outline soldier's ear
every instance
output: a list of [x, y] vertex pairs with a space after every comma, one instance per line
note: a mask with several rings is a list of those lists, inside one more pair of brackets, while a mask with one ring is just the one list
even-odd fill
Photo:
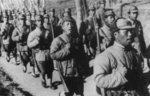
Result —
[[118, 38], [119, 33], [116, 31], [114, 33], [114, 37], [117, 38]]

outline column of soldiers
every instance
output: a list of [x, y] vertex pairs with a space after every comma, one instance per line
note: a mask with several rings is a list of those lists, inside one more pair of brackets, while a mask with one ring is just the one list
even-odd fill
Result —
[[[76, 22], [72, 17], [70, 8], [66, 8], [62, 18], [58, 18], [55, 14], [55, 9], [50, 9], [49, 13], [43, 9], [38, 12], [34, 10], [30, 12], [20, 11], [5, 11], [0, 13], [0, 22], [3, 21], [0, 32], [1, 40], [1, 49], [6, 53], [5, 58], [9, 63], [11, 54], [15, 57], [16, 64], [18, 65], [18, 57], [23, 66], [23, 72], [27, 73], [27, 66], [30, 62], [32, 69], [32, 76], [37, 77], [36, 68], [40, 74], [42, 87], [46, 88], [49, 87], [54, 90], [58, 87], [53, 84], [53, 71], [56, 70], [58, 71], [64, 88], [64, 92], [60, 92], [59, 96], [72, 96], [75, 94], [78, 96], [83, 96], [84, 83], [84, 79], [92, 73], [89, 67], [88, 63], [92, 60], [94, 79], [96, 84], [97, 94], [104, 96], [149, 96], [141, 91], [143, 91], [142, 75], [144, 60], [146, 58], [145, 51], [146, 50], [143, 35], [143, 31], [141, 23], [137, 20], [138, 14], [138, 9], [135, 5], [130, 7], [128, 13], [129, 18], [122, 18], [124, 17], [117, 18], [113, 10], [105, 8], [105, 4], [104, 0], [96, 2], [93, 6], [90, 6], [88, 11], [89, 15], [85, 20], [81, 26], [83, 32], [78, 32]], [[49, 80], [49, 84], [47, 84], [47, 80]]]

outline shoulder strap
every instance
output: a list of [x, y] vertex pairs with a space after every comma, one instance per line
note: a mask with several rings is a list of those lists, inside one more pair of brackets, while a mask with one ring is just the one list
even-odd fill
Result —
[[65, 44], [67, 44], [67, 43], [61, 36], [57, 37]]
[[111, 41], [102, 29], [100, 29], [101, 33], [105, 36], [108, 41]]

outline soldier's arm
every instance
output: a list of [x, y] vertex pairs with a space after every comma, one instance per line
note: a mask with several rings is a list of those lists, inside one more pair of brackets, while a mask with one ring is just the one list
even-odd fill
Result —
[[51, 45], [50, 50], [50, 55], [53, 60], [62, 60], [69, 56], [71, 52], [70, 51], [67, 47], [61, 48], [60, 50], [61, 42], [57, 37], [56, 39], [54, 39]]
[[3, 36], [4, 34], [5, 28], [4, 24], [2, 24], [0, 32], [0, 36]]
[[13, 41], [18, 42], [20, 41], [20, 37], [17, 31], [17, 29], [14, 29], [13, 33], [12, 31], [12, 36], [11, 36]]
[[28, 35], [27, 44], [29, 48], [33, 48], [37, 46], [39, 43], [39, 39], [34, 37], [36, 36], [32, 33], [34, 32], [32, 32]]
[[112, 70], [111, 64], [109, 63], [113, 63], [108, 57], [107, 55], [99, 55], [94, 61], [94, 78], [97, 86], [101, 88], [114, 88], [124, 84], [128, 81], [126, 79], [119, 71], [115, 70]]

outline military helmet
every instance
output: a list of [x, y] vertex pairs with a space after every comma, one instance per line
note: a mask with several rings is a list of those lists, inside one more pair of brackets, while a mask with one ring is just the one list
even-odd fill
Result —
[[128, 20], [124, 18], [119, 18], [118, 20], [117, 18], [116, 25], [117, 29], [119, 30], [130, 29], [134, 28], [129, 20]]
[[65, 10], [65, 13], [71, 13], [71, 9], [69, 8], [65, 8], [64, 12]]
[[105, 9], [104, 13], [104, 17], [111, 16], [115, 16], [115, 14], [113, 10], [114, 9]]
[[132, 5], [132, 7], [131, 5], [128, 11], [128, 13], [133, 12], [133, 13], [138, 12], [138, 8], [137, 7]]
[[68, 16], [64, 16], [66, 17], [63, 17], [62, 21], [62, 25], [64, 22], [73, 22], [74, 21], [72, 17]]
[[50, 12], [55, 12], [55, 9], [54, 8], [50, 8]]

